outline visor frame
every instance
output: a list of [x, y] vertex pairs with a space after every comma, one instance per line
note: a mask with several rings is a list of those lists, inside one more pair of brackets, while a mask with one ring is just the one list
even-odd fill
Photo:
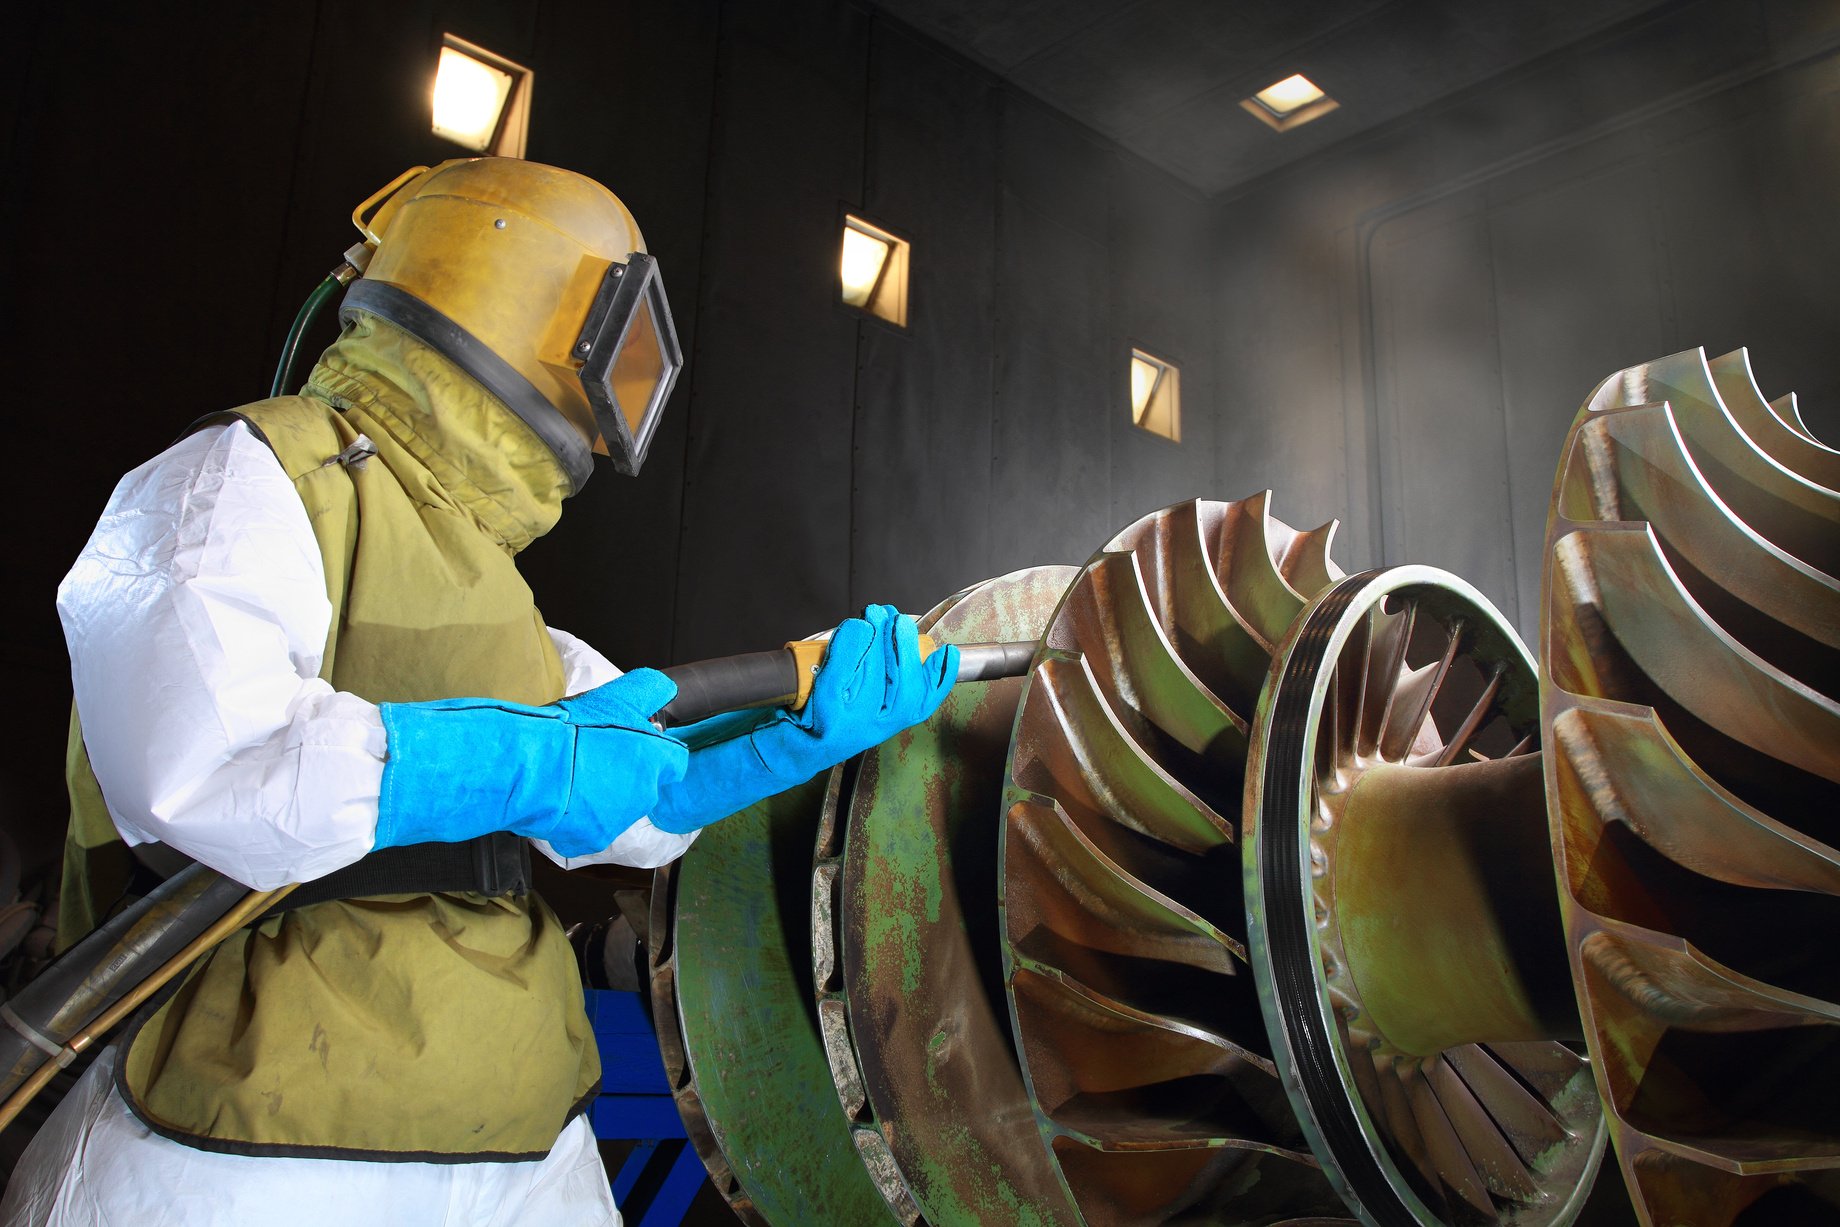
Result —
[[[603, 277], [570, 355], [582, 361], [578, 377], [615, 470], [629, 476], [638, 474], [684, 360], [656, 259], [645, 252], [632, 252], [623, 263], [612, 262]], [[613, 372], [642, 307], [649, 307], [663, 369], [634, 431], [613, 389]]]

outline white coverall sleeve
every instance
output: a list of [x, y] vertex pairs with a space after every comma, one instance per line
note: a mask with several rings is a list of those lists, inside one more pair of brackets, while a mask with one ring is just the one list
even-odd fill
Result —
[[331, 618], [322, 561], [304, 506], [273, 453], [240, 422], [195, 432], [123, 478], [57, 596], [72, 664], [73, 690], [88, 752], [114, 823], [129, 845], [158, 840], [255, 889], [321, 877], [372, 850], [386, 739], [377, 707], [318, 678]]
[[[598, 864], [617, 864], [641, 868], [656, 868], [681, 856], [695, 839], [697, 833], [677, 834], [659, 830], [646, 818], [641, 818], [624, 832], [605, 850], [588, 856], [566, 857], [556, 852], [547, 841], [536, 839], [531, 843], [552, 861], [566, 869]], [[593, 647], [567, 632], [550, 626], [549, 633], [559, 652], [564, 672], [565, 695], [576, 695], [620, 676], [622, 672]]]
[[[257, 890], [321, 877], [359, 859], [373, 848], [387, 738], [377, 706], [318, 678], [332, 617], [321, 553], [299, 496], [271, 450], [240, 422], [194, 433], [123, 478], [57, 596], [85, 744], [113, 822], [129, 845], [159, 841]], [[662, 833], [643, 818], [600, 854], [566, 859], [538, 840], [539, 849], [565, 867], [607, 862], [652, 867], [680, 855], [694, 837]], [[564, 667], [567, 693], [578, 693], [620, 674], [609, 661], [575, 637], [552, 630]]]

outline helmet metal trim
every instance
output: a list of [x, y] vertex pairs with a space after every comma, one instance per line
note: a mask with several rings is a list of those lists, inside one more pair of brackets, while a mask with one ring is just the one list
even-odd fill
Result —
[[527, 425], [556, 456], [569, 479], [572, 494], [579, 491], [592, 473], [592, 451], [576, 427], [522, 374], [472, 334], [443, 313], [412, 294], [386, 282], [361, 277], [350, 286], [340, 307], [340, 321], [349, 323], [357, 311], [365, 311], [405, 331], [460, 367]]
[[[624, 264], [615, 261], [607, 268], [570, 355], [583, 361], [578, 376], [615, 469], [623, 474], [636, 475], [643, 463], [664, 406], [684, 361], [656, 259], [644, 252], [632, 252]], [[615, 388], [614, 371], [641, 312], [649, 312], [663, 368], [637, 418], [635, 430]]]

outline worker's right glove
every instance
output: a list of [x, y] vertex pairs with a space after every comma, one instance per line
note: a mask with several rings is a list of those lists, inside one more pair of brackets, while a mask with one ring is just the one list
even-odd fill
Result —
[[665, 786], [650, 819], [663, 831], [686, 833], [800, 783], [930, 717], [944, 700], [958, 675], [958, 649], [946, 644], [923, 660], [914, 620], [887, 606], [871, 605], [860, 619], [848, 619], [835, 630], [806, 705], [798, 712], [779, 710], [770, 714], [734, 713], [674, 731], [694, 748], [682, 782]]
[[690, 754], [681, 742], [657, 730], [650, 718], [676, 695], [676, 684], [656, 670], [638, 669], [573, 698], [541, 707], [477, 698], [380, 705], [388, 740], [374, 849], [425, 842], [459, 842], [498, 830], [546, 840], [562, 856], [586, 856], [606, 849], [628, 826], [653, 810], [661, 789], [682, 779]]

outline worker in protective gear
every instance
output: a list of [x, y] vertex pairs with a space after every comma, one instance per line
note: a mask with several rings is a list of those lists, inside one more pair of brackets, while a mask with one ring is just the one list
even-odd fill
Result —
[[259, 890], [304, 881], [275, 911], [236, 933], [148, 1004], [59, 1107], [16, 1171], [0, 1213], [6, 1224], [619, 1223], [584, 1110], [598, 1088], [599, 1065], [573, 954], [553, 911], [528, 889], [528, 845], [561, 864], [659, 865], [683, 852], [702, 825], [804, 779], [932, 714], [957, 674], [952, 648], [922, 660], [913, 621], [879, 606], [839, 627], [806, 709], [718, 718], [673, 737], [651, 723], [676, 687], [651, 669], [623, 674], [583, 641], [544, 625], [513, 558], [553, 525], [598, 451], [636, 472], [680, 360], [659, 275], [625, 206], [590, 179], [521, 161], [477, 158], [410, 173], [358, 210], [370, 260], [341, 307], [343, 330], [300, 391], [208, 419], [122, 481], [58, 596], [76, 694], [64, 924], [90, 927], [122, 889], [108, 865], [118, 845], [166, 845]]

